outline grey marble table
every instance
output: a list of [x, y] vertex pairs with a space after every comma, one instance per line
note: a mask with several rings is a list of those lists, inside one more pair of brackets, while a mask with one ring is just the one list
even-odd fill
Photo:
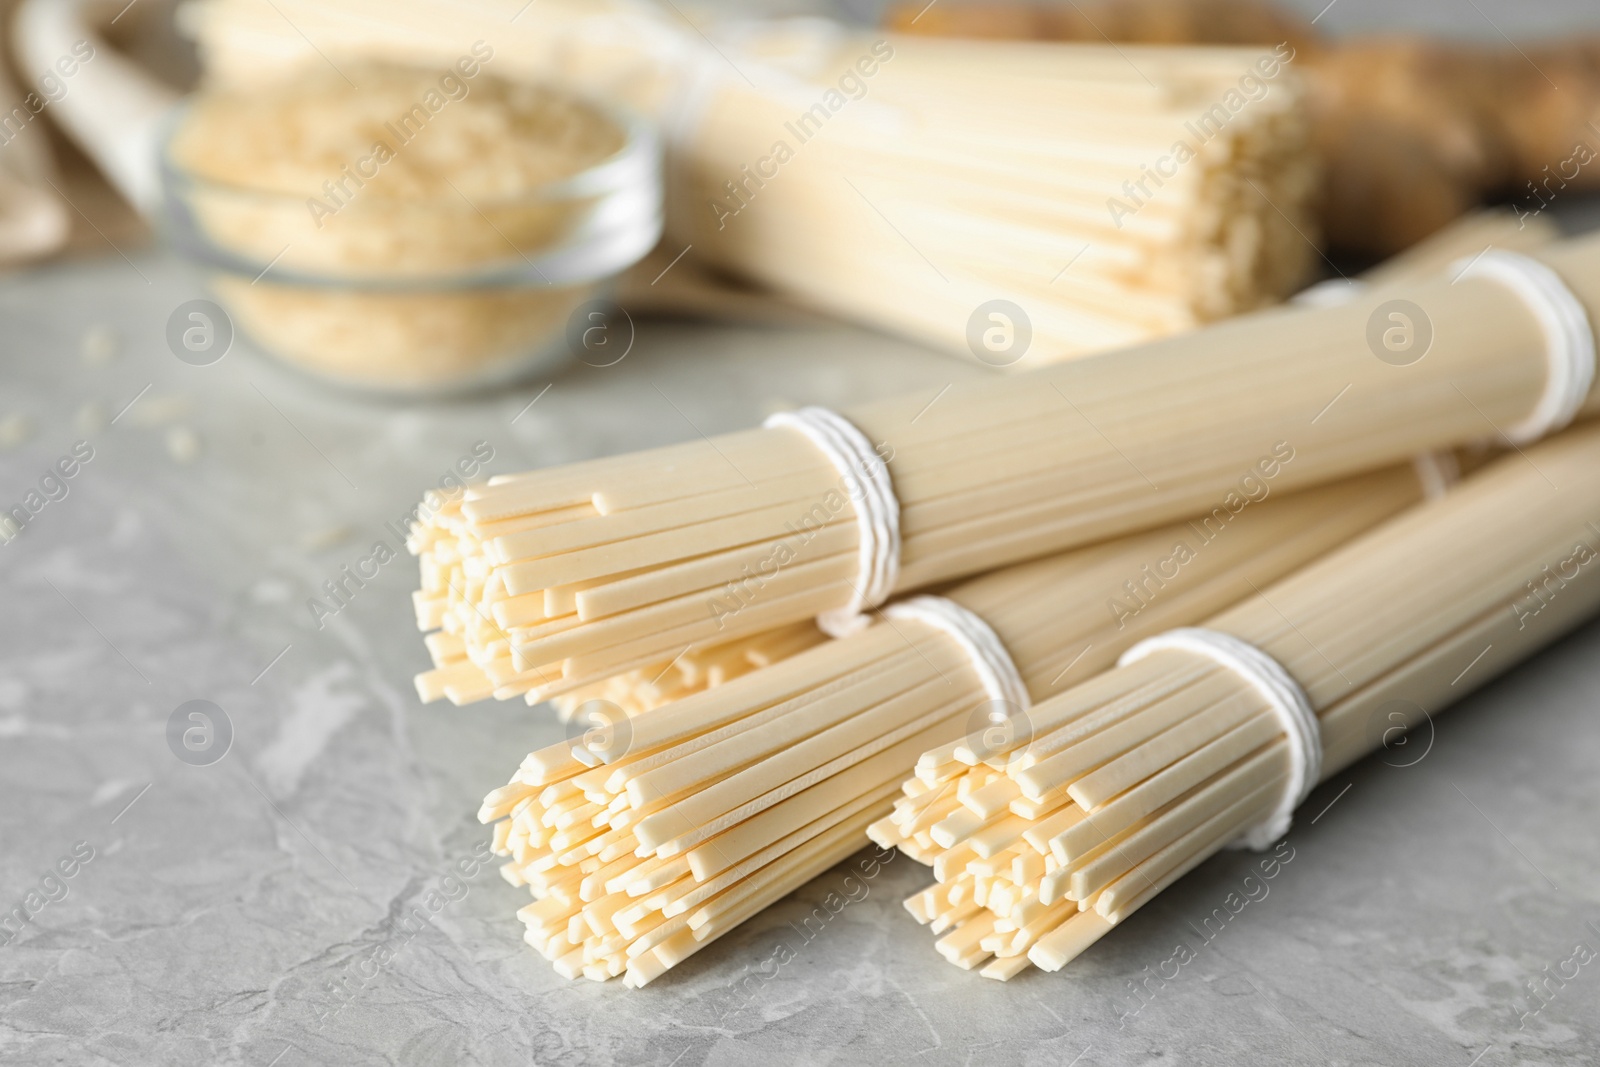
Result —
[[[1212, 859], [1067, 971], [996, 984], [945, 965], [899, 901], [930, 878], [911, 861], [893, 858], [820, 933], [797, 925], [847, 874], [836, 868], [644, 990], [562, 980], [524, 944], [514, 912], [526, 898], [477, 861], [486, 835], [473, 812], [531, 748], [560, 738], [547, 708], [420, 706], [408, 678], [427, 662], [410, 615], [411, 560], [390, 562], [319, 630], [305, 602], [380, 541], [395, 545], [392, 522], [480, 440], [493, 448], [492, 472], [555, 463], [745, 426], [779, 404], [848, 402], [972, 377], [978, 370], [876, 335], [829, 323], [769, 330], [644, 322], [629, 358], [610, 368], [580, 367], [485, 399], [424, 405], [385, 403], [329, 392], [252, 354], [245, 343], [209, 368], [180, 363], [163, 340], [168, 314], [200, 289], [179, 264], [153, 253], [0, 279], [0, 508], [19, 501], [81, 440], [94, 453], [0, 557], [0, 909], [44, 903], [0, 949], [0, 1063], [207, 1064], [819, 1063], [1281, 1063], [1501, 1065], [1593, 1062], [1600, 1047], [1600, 961], [1532, 1001], [1526, 985], [1565, 968], [1578, 945], [1600, 947], [1600, 812], [1599, 625], [1591, 625], [1443, 716], [1414, 766], [1364, 762], [1317, 790], [1288, 840], [1294, 858], [1220, 934], [1202, 923], [1259, 861], [1235, 852]], [[233, 728], [227, 755], [206, 767], [179, 760], [168, 742], [169, 718], [188, 700], [213, 701]], [[119, 354], [81, 350], [88, 327], [114, 330]], [[1176, 971], [1165, 964], [1182, 944], [1194, 958]]]

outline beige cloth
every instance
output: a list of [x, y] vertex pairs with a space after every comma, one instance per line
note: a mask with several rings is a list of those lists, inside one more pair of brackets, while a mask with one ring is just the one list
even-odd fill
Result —
[[58, 175], [47, 129], [26, 103], [28, 91], [20, 87], [13, 75], [9, 31], [12, 2], [0, 0], [0, 61], [0, 138], [0, 265], [40, 258], [65, 246], [71, 231], [70, 209], [52, 186]]

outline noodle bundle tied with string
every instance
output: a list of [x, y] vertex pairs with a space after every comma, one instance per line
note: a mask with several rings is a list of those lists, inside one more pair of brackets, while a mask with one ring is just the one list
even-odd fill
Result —
[[509, 858], [503, 873], [536, 897], [521, 913], [528, 941], [568, 977], [624, 977], [640, 986], [860, 847], [866, 826], [883, 816], [921, 751], [1025, 723], [1028, 706], [1071, 678], [1086, 677], [1134, 642], [1233, 602], [1421, 498], [1421, 486], [1410, 468], [1397, 469], [1254, 505], [1224, 530], [1205, 526], [1211, 516], [1000, 571], [960, 586], [946, 598], [918, 597], [888, 605], [882, 622], [645, 713], [592, 700], [579, 709], [581, 736], [529, 755], [509, 784], [489, 795], [479, 816], [495, 823], [495, 849]]
[[[997, 379], [856, 407], [841, 419], [862, 443], [846, 468], [795, 425], [778, 425], [640, 453], [498, 478], [427, 515], [409, 544], [421, 558], [418, 624], [446, 635], [429, 643], [437, 666], [417, 679], [421, 696], [464, 703], [492, 696], [544, 700], [632, 670], [658, 670], [687, 655], [852, 606], [875, 606], [861, 594], [877, 581], [880, 593], [920, 588], [1222, 507], [1221, 519], [1252, 496], [1307, 487], [1451, 445], [1483, 440], [1525, 443], [1600, 405], [1592, 395], [1594, 338], [1590, 308], [1600, 307], [1600, 238], [1561, 242], [1530, 256], [1496, 251], [1464, 273], [1361, 289], [1340, 305], [1263, 311], [1181, 337]], [[1397, 299], [1425, 317], [1431, 345], [1422, 358], [1395, 360], [1368, 339]], [[877, 532], [893, 507], [896, 552]], [[1515, 269], [1528, 285], [1507, 284], [1505, 269]]]
[[1202, 629], [1178, 630], [1132, 650], [1117, 667], [1033, 707], [1027, 735], [982, 751], [960, 744], [924, 753], [890, 816], [872, 825], [871, 837], [933, 867], [936, 885], [906, 901], [911, 914], [934, 929], [939, 953], [958, 966], [1004, 980], [1033, 965], [1057, 971], [1192, 868], [1230, 843], [1266, 848], [1288, 828], [1288, 813], [1315, 783], [1385, 743], [1397, 725], [1411, 728], [1579, 623], [1600, 607], [1600, 429], [1584, 426], [1493, 465], [1441, 499], [1413, 509], [1209, 620]]

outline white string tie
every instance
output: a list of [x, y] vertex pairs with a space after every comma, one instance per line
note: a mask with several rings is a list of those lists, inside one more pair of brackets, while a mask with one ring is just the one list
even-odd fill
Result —
[[1413, 468], [1422, 487], [1425, 499], [1431, 501], [1443, 498], [1461, 479], [1460, 465], [1455, 453], [1448, 449], [1417, 453], [1413, 458]]
[[1323, 308], [1342, 306], [1354, 300], [1366, 288], [1366, 283], [1359, 280], [1342, 277], [1321, 280], [1293, 295], [1288, 302], [1302, 307]]
[[1229, 634], [1203, 628], [1178, 628], [1140, 642], [1122, 654], [1117, 665], [1125, 666], [1163, 649], [1180, 649], [1208, 658], [1244, 679], [1265, 698], [1285, 729], [1290, 755], [1290, 775], [1276, 808], [1260, 823], [1245, 831], [1234, 847], [1247, 847], [1258, 851], [1266, 849], [1289, 830], [1294, 809], [1303, 802], [1320, 779], [1323, 754], [1319, 721], [1303, 689], [1276, 660], [1256, 647]]
[[895, 495], [888, 467], [869, 439], [847, 419], [825, 408], [813, 406], [773, 415], [764, 422], [765, 427], [790, 427], [805, 435], [830, 461], [843, 478], [843, 488], [854, 505], [859, 531], [858, 574], [850, 601], [844, 606], [821, 613], [817, 618], [818, 626], [831, 637], [845, 637], [862, 630], [869, 621], [862, 613], [883, 603], [892, 594], [898, 581], [901, 544], [899, 503]]
[[940, 630], [955, 640], [969, 658], [990, 700], [1005, 702], [1024, 712], [1031, 707], [1031, 699], [1013, 660], [994, 630], [979, 616], [949, 598], [923, 595], [898, 602], [886, 608], [884, 614], [890, 618], [914, 620]]
[[1540, 261], [1521, 253], [1492, 249], [1462, 265], [1457, 279], [1476, 277], [1494, 280], [1511, 290], [1523, 301], [1540, 325], [1546, 341], [1547, 376], [1542, 396], [1527, 417], [1504, 432], [1513, 445], [1529, 444], [1569, 425], [1586, 399], [1595, 378], [1595, 337], [1583, 304], [1555, 271]]

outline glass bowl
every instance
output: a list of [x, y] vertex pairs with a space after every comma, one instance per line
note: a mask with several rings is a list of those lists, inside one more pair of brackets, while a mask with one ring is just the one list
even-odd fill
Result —
[[240, 332], [283, 362], [341, 384], [390, 394], [429, 395], [472, 390], [563, 364], [575, 356], [566, 342], [568, 317], [656, 245], [662, 230], [662, 163], [655, 127], [639, 117], [589, 102], [621, 131], [621, 145], [613, 154], [588, 168], [511, 199], [473, 202], [456, 189], [439, 197], [402, 199], [362, 196], [352, 177], [344, 185], [348, 198], [311, 198], [200, 177], [181, 166], [170, 149], [190, 105], [175, 110], [162, 137], [160, 227], [172, 245], [206, 272], [210, 286]]

